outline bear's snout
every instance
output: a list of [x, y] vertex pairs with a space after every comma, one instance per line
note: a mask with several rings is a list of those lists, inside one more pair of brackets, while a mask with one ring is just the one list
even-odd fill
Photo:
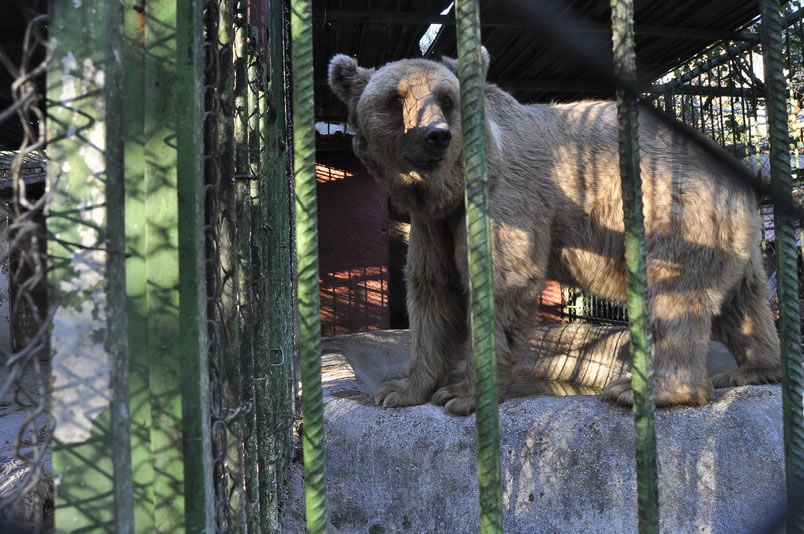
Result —
[[448, 125], [442, 121], [438, 121], [409, 130], [405, 133], [403, 144], [403, 157], [415, 170], [428, 172], [433, 171], [440, 167], [447, 157], [452, 143], [453, 137]]
[[424, 135], [424, 141], [429, 150], [444, 152], [449, 146], [452, 137], [448, 128], [440, 126], [429, 125], [425, 130]]

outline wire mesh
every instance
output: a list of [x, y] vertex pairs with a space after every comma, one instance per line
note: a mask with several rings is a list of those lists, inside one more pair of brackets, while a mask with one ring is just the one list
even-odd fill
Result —
[[[267, 88], [269, 65], [267, 44], [278, 47], [275, 72], [278, 84], [283, 84], [287, 51], [284, 47], [285, 2], [271, 3], [280, 19], [271, 21], [273, 31], [268, 34], [262, 6], [247, 1], [209, 0], [205, 1], [205, 138], [206, 234], [211, 409], [215, 492], [216, 526], [218, 532], [252, 531], [272, 532], [278, 530], [278, 502], [284, 489], [285, 471], [291, 458], [293, 422], [297, 419], [293, 401], [292, 327], [281, 320], [292, 315], [292, 306], [279, 310], [286, 303], [271, 293], [271, 283], [289, 296], [291, 291], [290, 251], [284, 230], [271, 226], [278, 214], [289, 211], [288, 168], [280, 154], [267, 150], [266, 143], [287, 138], [283, 98]], [[280, 248], [287, 264], [276, 263]], [[272, 336], [277, 325], [283, 342]]]
[[205, 209], [206, 213], [205, 244], [207, 263], [206, 275], [208, 300], [207, 307], [209, 342], [210, 399], [216, 528], [218, 532], [229, 532], [232, 526], [232, 504], [229, 499], [233, 492], [232, 479], [229, 470], [229, 443], [231, 431], [227, 426], [233, 414], [239, 414], [236, 406], [233, 410], [225, 391], [226, 369], [224, 357], [224, 348], [227, 344], [230, 324], [227, 320], [226, 307], [224, 300], [224, 283], [231, 283], [230, 269], [221, 242], [228, 215], [223, 209], [226, 184], [222, 178], [221, 168], [225, 164], [222, 160], [219, 125], [222, 117], [221, 88], [221, 61], [227, 58], [221, 56], [221, 49], [228, 49], [231, 55], [231, 43], [221, 43], [219, 32], [221, 9], [219, 2], [210, 0], [203, 3], [204, 17], [204, 109], [205, 113], [204, 132], [204, 177], [206, 188]]
[[1, 444], [13, 434], [12, 449], [0, 451], [0, 524], [35, 532], [52, 530], [53, 510], [53, 487], [50, 456], [54, 419], [50, 412], [49, 397], [48, 331], [51, 317], [47, 309], [46, 284], [47, 260], [44, 215], [49, 198], [43, 189], [45, 155], [44, 114], [44, 75], [52, 54], [47, 38], [47, 16], [34, 14], [27, 22], [19, 57], [13, 57], [0, 48], [0, 65], [13, 80], [11, 87], [12, 104], [0, 112], [0, 123], [15, 120], [21, 125], [21, 142], [15, 150], [0, 152], [0, 223], [3, 227], [0, 237], [0, 335], [0, 417], [3, 421]]

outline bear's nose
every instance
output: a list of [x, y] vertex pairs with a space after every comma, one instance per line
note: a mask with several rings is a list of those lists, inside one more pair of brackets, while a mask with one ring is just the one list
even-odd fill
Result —
[[431, 125], [426, 128], [424, 137], [427, 145], [435, 149], [443, 150], [447, 148], [451, 140], [451, 134], [448, 128], [433, 126]]

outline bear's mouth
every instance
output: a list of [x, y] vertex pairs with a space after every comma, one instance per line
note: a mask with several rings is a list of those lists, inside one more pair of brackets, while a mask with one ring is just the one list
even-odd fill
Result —
[[416, 170], [427, 171], [432, 171], [438, 168], [441, 163], [442, 163], [443, 159], [442, 157], [428, 158], [413, 158], [407, 157], [405, 158]]

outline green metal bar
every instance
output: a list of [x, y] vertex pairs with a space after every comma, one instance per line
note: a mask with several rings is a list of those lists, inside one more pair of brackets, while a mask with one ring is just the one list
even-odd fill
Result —
[[[283, 2], [276, 0], [270, 3], [271, 25], [268, 32], [270, 49], [258, 41], [258, 50], [266, 56], [261, 57], [259, 79], [259, 110], [260, 145], [258, 226], [268, 230], [255, 234], [261, 276], [259, 281], [260, 303], [259, 345], [261, 349], [256, 365], [256, 373], [260, 380], [258, 384], [258, 437], [260, 466], [267, 475], [261, 478], [261, 523], [265, 531], [278, 528], [280, 499], [284, 490], [284, 474], [289, 464], [292, 447], [292, 399], [293, 359], [285, 356], [292, 354], [294, 311], [292, 303], [292, 268], [290, 260], [290, 196], [285, 136], [287, 128], [285, 110], [285, 88], [284, 23], [286, 19]], [[270, 82], [266, 76], [270, 71]]]
[[296, 219], [296, 239], [298, 286], [299, 336], [302, 386], [303, 444], [307, 530], [314, 534], [324, 533], [327, 529], [327, 508], [323, 408], [323, 396], [321, 386], [320, 315], [315, 160], [315, 145], [313, 107], [313, 71], [312, 8], [310, 0], [291, 0], [290, 7], [293, 93], [292, 97]]
[[250, 160], [250, 142], [252, 134], [249, 118], [253, 108], [250, 101], [249, 74], [251, 55], [248, 41], [247, 0], [239, 0], [235, 6], [234, 19], [234, 93], [235, 115], [234, 127], [235, 145], [235, 192], [237, 239], [236, 244], [238, 265], [236, 283], [240, 312], [239, 339], [241, 378], [241, 405], [251, 408], [244, 414], [243, 435], [243, 447], [245, 519], [248, 532], [259, 532], [259, 488], [260, 472], [257, 460], [257, 424], [255, 404], [256, 400], [254, 361], [254, 347], [255, 301], [252, 289], [254, 277], [259, 275], [252, 261], [251, 239], [252, 233], [252, 170]]
[[204, 241], [205, 218], [204, 213], [205, 195], [203, 163], [204, 159], [203, 46], [202, 24], [203, 16], [201, 3], [191, 0], [176, 0], [176, 84], [173, 88], [175, 100], [172, 119], [176, 120], [178, 220], [178, 237], [180, 357], [182, 384], [182, 426], [184, 477], [185, 529], [189, 532], [213, 532], [215, 525], [215, 513], [213, 488], [210, 416], [206, 268]]
[[481, 533], [501, 533], [503, 529], [501, 468], [495, 347], [494, 282], [492, 264], [490, 224], [488, 206], [489, 191], [486, 152], [485, 73], [481, 48], [479, 5], [477, 0], [458, 0], [455, 5], [461, 103], [463, 150], [463, 166], [466, 184], [465, 191], [466, 217], [470, 277], [472, 342], [476, 381], [477, 466], [479, 489]]
[[264, 44], [265, 30], [263, 26], [263, 5], [257, 5], [251, 15], [250, 27], [252, 55], [249, 72], [250, 96], [253, 95], [255, 108], [249, 118], [253, 153], [254, 173], [257, 178], [252, 184], [256, 201], [253, 211], [254, 228], [266, 228], [270, 231], [253, 232], [252, 239], [256, 254], [256, 265], [261, 276], [255, 280], [257, 298], [255, 304], [257, 313], [255, 363], [257, 425], [255, 430], [257, 438], [257, 455], [260, 472], [259, 498], [260, 502], [260, 526], [266, 533], [278, 528], [277, 481], [275, 440], [276, 418], [273, 399], [278, 393], [273, 387], [271, 363], [275, 340], [270, 339], [269, 330], [277, 318], [274, 309], [279, 303], [267, 295], [273, 291], [269, 282], [271, 276], [269, 246], [274, 237], [269, 219], [274, 207], [268, 203], [270, 159], [274, 155], [268, 150], [267, 97], [267, 58]]
[[123, 2], [90, 0], [78, 11], [71, 2], [55, 0], [51, 3], [49, 32], [55, 57], [48, 70], [48, 188], [52, 195], [49, 207], [48, 230], [56, 238], [48, 241], [49, 255], [64, 260], [53, 262], [48, 275], [50, 285], [49, 302], [55, 308], [51, 333], [52, 383], [51, 410], [55, 418], [53, 468], [61, 476], [57, 486], [55, 519], [57, 530], [103, 529], [126, 533], [133, 532], [132, 478], [129, 433], [127, 335], [126, 331], [122, 143], [123, 80], [122, 47]]
[[[113, 471], [115, 475], [114, 491], [115, 505], [115, 531], [121, 534], [133, 533], [135, 528], [134, 517], [134, 483], [132, 470], [131, 425], [129, 386], [128, 335], [126, 293], [126, 254], [107, 254], [109, 295], [114, 303], [109, 308], [109, 321], [107, 346], [110, 354], [115, 355], [112, 360], [111, 384], [112, 392], [111, 414]], [[122, 57], [125, 46], [122, 38], [124, 27], [124, 0], [107, 1], [107, 18], [105, 42], [107, 73], [106, 97], [108, 101], [106, 143], [107, 165], [106, 173], [107, 217], [107, 246], [110, 250], [125, 251], [125, 207], [124, 124], [126, 87], [124, 83], [125, 67], [118, 58]]]
[[285, 482], [293, 444], [293, 416], [296, 412], [294, 391], [295, 361], [292, 357], [295, 319], [293, 296], [295, 292], [292, 258], [290, 164], [287, 147], [289, 127], [287, 113], [287, 57], [286, 12], [287, 2], [283, 0], [269, 0], [269, 76], [270, 90], [269, 109], [264, 118], [269, 135], [267, 142], [269, 188], [265, 196], [269, 212], [267, 223], [271, 229], [268, 254], [268, 301], [275, 303], [273, 307], [274, 313], [269, 318], [269, 345], [272, 349], [271, 370], [271, 386], [276, 426], [274, 440], [277, 475], [276, 499], [284, 494]]
[[144, 195], [145, 252], [145, 306], [151, 422], [150, 432], [151, 458], [154, 470], [153, 493], [153, 523], [155, 532], [175, 532], [186, 529], [185, 513], [182, 405], [183, 375], [180, 324], [177, 169], [177, 114], [184, 101], [178, 90], [177, 61], [178, 57], [176, 27], [177, 7], [175, 0], [148, 0], [145, 4], [144, 22], [145, 26], [145, 188]]
[[[658, 533], [659, 518], [655, 428], [655, 404], [652, 387], [653, 371], [651, 352], [650, 320], [645, 253], [645, 238], [639, 156], [637, 103], [618, 89], [617, 98], [620, 162], [625, 230], [625, 258], [627, 275], [628, 307], [631, 334], [633, 406], [635, 434], [638, 513], [639, 533]], [[633, 36], [633, 0], [611, 0], [614, 62], [616, 74], [624, 79], [634, 80], [637, 76]]]
[[[258, 321], [257, 346], [260, 350], [255, 356], [255, 375], [258, 380], [256, 390], [258, 461], [261, 469], [260, 490], [260, 522], [263, 530], [268, 531], [272, 526], [276, 527], [278, 512], [275, 495], [277, 474], [274, 459], [273, 429], [276, 424], [272, 397], [278, 393], [271, 388], [271, 342], [268, 333], [273, 317], [272, 309], [277, 303], [268, 298], [268, 293], [271, 289], [267, 282], [270, 275], [268, 249], [272, 237], [266, 232], [256, 232], [253, 236], [254, 244], [257, 250], [257, 263], [259, 270], [263, 275], [258, 279]], [[255, 227], [267, 228], [271, 209], [266, 197], [268, 190], [268, 167], [271, 154], [267, 151], [266, 94], [265, 58], [259, 55], [257, 87], [258, 95], [258, 130], [257, 134], [258, 142], [257, 154], [260, 159], [257, 185], [259, 202], [254, 210], [255, 220]]]
[[[788, 507], [787, 532], [804, 532], [804, 507], [801, 500], [804, 495], [804, 370], [802, 366], [799, 293], [797, 273], [797, 258], [795, 230], [795, 217], [777, 204], [774, 210], [776, 239], [778, 293], [780, 310], [779, 329], [782, 353], [784, 427]], [[767, 93], [766, 101], [770, 142], [771, 186], [779, 197], [792, 199], [792, 183], [786, 101], [786, 87], [782, 51], [782, 18], [780, 14], [778, 0], [761, 0], [760, 4], [762, 20], [761, 30], [764, 68]]]
[[126, 284], [128, 317], [130, 386], [132, 467], [134, 480], [134, 510], [136, 529], [141, 532], [153, 532], [154, 480], [155, 473], [151, 459], [151, 446], [150, 429], [152, 424], [149, 381], [146, 287], [145, 232], [144, 123], [144, 52], [145, 47], [144, 0], [126, 0], [124, 16], [124, 29], [125, 107], [123, 120], [125, 149], [125, 218], [126, 252], [130, 255], [126, 261]]

